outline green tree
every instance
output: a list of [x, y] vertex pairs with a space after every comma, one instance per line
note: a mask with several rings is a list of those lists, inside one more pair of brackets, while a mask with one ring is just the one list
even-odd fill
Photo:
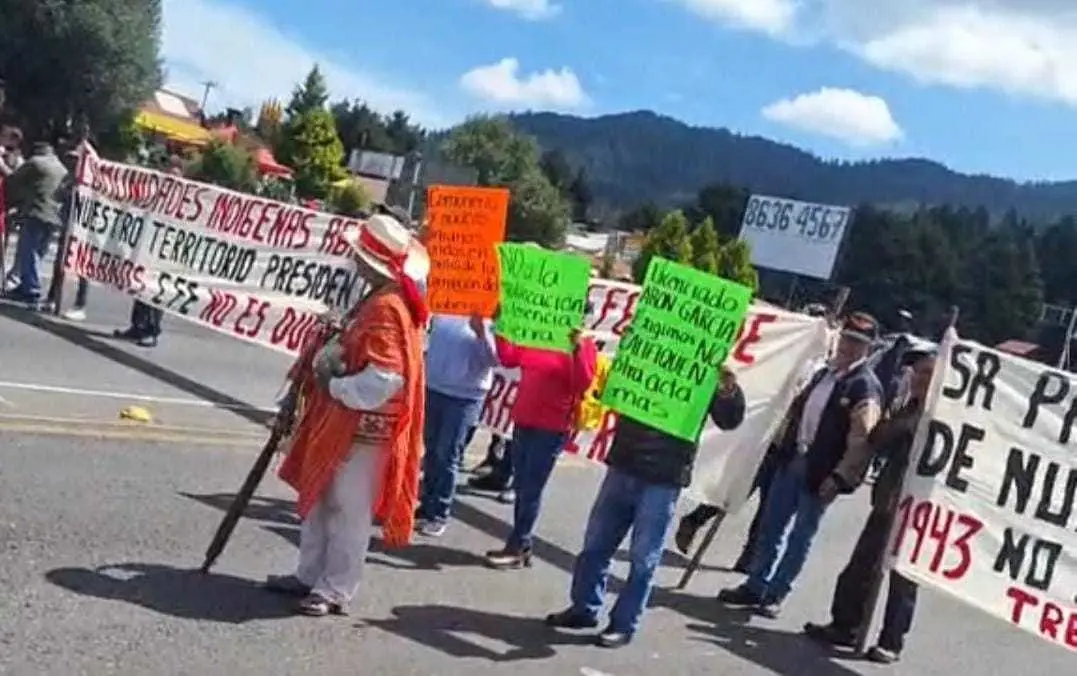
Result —
[[729, 239], [719, 249], [717, 275], [728, 280], [737, 282], [749, 287], [755, 292], [759, 289], [759, 278], [758, 273], [751, 261], [751, 250], [747, 242], [739, 239]]
[[719, 274], [719, 266], [722, 249], [712, 219], [708, 216], [697, 226], [690, 239], [692, 250], [692, 265], [698, 269], [711, 274]]
[[258, 189], [258, 181], [254, 158], [251, 153], [241, 147], [218, 140], [214, 140], [207, 145], [189, 173], [192, 178], [233, 190], [252, 193]]
[[534, 241], [547, 247], [556, 247], [562, 245], [570, 214], [569, 204], [541, 170], [538, 147], [532, 139], [516, 133], [504, 117], [473, 117], [451, 131], [441, 145], [440, 152], [448, 161], [476, 170], [479, 185], [508, 187], [511, 193], [508, 229], [508, 238], [517, 241]]
[[7, 102], [14, 116], [32, 138], [65, 130], [69, 123], [86, 123], [91, 130], [103, 129], [147, 101], [163, 81], [159, 55], [162, 15], [161, 0], [0, 0], [0, 74], [6, 80]]
[[360, 182], [352, 181], [342, 187], [333, 189], [330, 198], [331, 207], [336, 214], [352, 217], [369, 208], [372, 200]]
[[344, 149], [338, 136], [332, 114], [327, 110], [323, 108], [308, 111], [289, 119], [283, 130], [279, 160], [295, 172], [296, 193], [303, 198], [325, 199], [329, 194], [333, 183], [345, 177], [346, 173], [342, 165], [344, 160]]
[[141, 130], [134, 122], [134, 116], [131, 112], [115, 117], [99, 131], [94, 139], [97, 151], [105, 158], [116, 161], [125, 162], [136, 156], [145, 143], [145, 139]]
[[617, 226], [619, 230], [630, 232], [646, 232], [658, 226], [662, 220], [663, 214], [656, 204], [652, 202], [648, 202], [630, 211], [623, 214], [620, 218]]
[[691, 265], [693, 258], [692, 245], [688, 230], [688, 222], [683, 212], [678, 210], [666, 213], [658, 226], [649, 232], [641, 250], [640, 255], [633, 265], [633, 273], [637, 283], [642, 283], [651, 259], [656, 256], [680, 263]]
[[316, 64], [308, 73], [304, 81], [293, 90], [292, 97], [286, 109], [287, 116], [291, 119], [312, 111], [325, 109], [329, 99], [328, 87], [324, 76], [320, 70], [320, 67]]

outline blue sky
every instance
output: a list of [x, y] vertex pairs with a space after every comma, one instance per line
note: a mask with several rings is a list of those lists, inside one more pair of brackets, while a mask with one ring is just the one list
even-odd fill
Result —
[[271, 96], [284, 98], [315, 61], [325, 69], [335, 98], [362, 98], [381, 110], [402, 108], [427, 125], [446, 126], [478, 111], [545, 109], [591, 115], [646, 108], [703, 126], [718, 126], [789, 142], [829, 158], [860, 159], [884, 156], [924, 156], [961, 170], [1030, 179], [1077, 178], [1077, 167], [1068, 143], [1077, 124], [1077, 2], [1064, 0], [407, 0], [398, 3], [369, 0], [165, 0], [164, 54], [170, 87], [200, 98], [203, 79], [219, 82], [207, 106], [254, 105]]

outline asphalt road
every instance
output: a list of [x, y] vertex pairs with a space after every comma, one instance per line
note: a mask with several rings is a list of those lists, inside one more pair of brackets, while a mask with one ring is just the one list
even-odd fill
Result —
[[[564, 607], [573, 558], [602, 468], [564, 462], [554, 474], [539, 529], [538, 561], [531, 571], [493, 572], [481, 566], [480, 552], [498, 545], [508, 526], [510, 508], [478, 496], [462, 496], [447, 535], [395, 553], [374, 552], [351, 618], [300, 619], [257, 586], [266, 573], [287, 572], [295, 564], [297, 528], [287, 488], [271, 477], [212, 575], [204, 578], [194, 571], [228, 501], [252, 462], [264, 433], [260, 425], [287, 363], [281, 357], [171, 321], [161, 347], [150, 352], [112, 341], [105, 330], [122, 323], [127, 300], [95, 293], [88, 327], [74, 327], [0, 306], [0, 673], [22, 676], [96, 674], [338, 674], [439, 676], [461, 674], [698, 674], [822, 676], [887, 673], [915, 676], [1000, 673], [1072, 673], [1074, 656], [932, 593], [925, 593], [905, 657], [899, 665], [880, 667], [819, 650], [797, 634], [804, 621], [824, 619], [832, 586], [863, 520], [866, 495], [843, 500], [828, 515], [804, 575], [780, 619], [771, 620], [725, 611], [712, 600], [718, 588], [738, 582], [738, 576], [713, 567], [700, 574], [685, 593], [670, 591], [681, 573], [681, 557], [668, 555], [642, 631], [633, 645], [616, 652], [594, 648], [575, 636], [550, 631], [541, 624], [543, 614]], [[744, 534], [748, 513], [730, 520], [707, 561], [715, 567], [731, 562]], [[130, 404], [146, 405], [155, 416], [150, 424], [122, 423], [117, 411]]]

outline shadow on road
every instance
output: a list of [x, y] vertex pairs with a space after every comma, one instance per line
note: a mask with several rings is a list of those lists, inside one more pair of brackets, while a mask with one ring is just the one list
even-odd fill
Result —
[[46, 579], [51, 583], [78, 594], [134, 604], [156, 612], [180, 618], [236, 624], [263, 619], [276, 619], [294, 616], [293, 609], [279, 597], [267, 593], [258, 583], [228, 575], [212, 574], [204, 575], [195, 570], [185, 570], [158, 564], [124, 563], [91, 569], [85, 568], [61, 568], [47, 572]]
[[43, 331], [118, 364], [170, 385], [194, 397], [223, 407], [238, 416], [259, 425], [266, 425], [272, 417], [271, 413], [262, 411], [247, 403], [139, 356], [126, 351], [110, 343], [112, 337], [101, 333], [90, 331], [55, 320], [51, 316], [9, 303], [0, 302], [0, 316]]
[[[484, 565], [484, 559], [477, 553], [435, 545], [418, 541], [404, 549], [386, 549], [380, 539], [373, 538], [368, 564], [403, 570], [414, 570], [437, 571], [446, 568]], [[245, 518], [261, 522], [261, 527], [284, 538], [298, 548], [300, 519], [295, 515], [294, 501], [254, 496], [243, 514]], [[223, 511], [227, 510], [234, 498], [234, 494], [222, 493], [198, 495], [180, 492], [182, 496]]]
[[[555, 656], [557, 645], [582, 645], [590, 640], [584, 636], [574, 636], [556, 633], [546, 626], [541, 618], [520, 617], [451, 606], [437, 605], [401, 606], [393, 609], [393, 618], [366, 621], [366, 626], [375, 627], [439, 651], [454, 658], [480, 658], [495, 662], [506, 662], [547, 659]], [[507, 651], [494, 648], [489, 644], [502, 644], [497, 647], [508, 646]]]
[[[695, 634], [690, 640], [710, 642], [731, 653], [782, 676], [800, 676], [807, 673], [816, 676], [857, 676], [855, 672], [829, 659], [829, 655], [798, 634], [748, 625], [751, 614], [732, 611], [718, 604], [713, 597], [700, 597], [656, 587], [652, 593], [651, 606], [665, 607], [683, 616], [697, 621], [686, 625], [687, 629]], [[510, 526], [496, 517], [486, 513], [467, 503], [458, 501], [454, 507], [454, 518], [497, 539], [505, 538]], [[533, 555], [571, 576], [574, 566], [575, 554], [543, 538], [536, 537], [533, 546]], [[616, 594], [623, 585], [623, 580], [610, 576], [610, 594]]]

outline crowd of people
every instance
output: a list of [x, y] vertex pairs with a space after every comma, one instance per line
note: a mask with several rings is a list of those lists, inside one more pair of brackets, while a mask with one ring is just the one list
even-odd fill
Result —
[[[299, 559], [295, 572], [267, 579], [268, 589], [297, 597], [299, 613], [316, 616], [345, 613], [358, 590], [373, 524], [380, 524], [386, 546], [407, 546], [414, 536], [439, 538], [449, 525], [461, 460], [475, 430], [481, 404], [498, 366], [521, 370], [510, 439], [493, 439], [485, 473], [471, 481], [514, 503], [512, 528], [502, 547], [484, 554], [488, 566], [505, 571], [531, 566], [533, 533], [541, 514], [543, 493], [568, 436], [580, 426], [588, 395], [603, 386], [599, 352], [592, 337], [573, 331], [571, 353], [519, 346], [495, 334], [490, 318], [428, 315], [422, 287], [429, 265], [420, 237], [391, 215], [377, 214], [351, 240], [351, 252], [373, 291], [341, 320], [310, 340], [290, 372], [297, 410], [291, 430], [281, 477], [296, 489], [303, 523]], [[905, 347], [886, 362], [892, 370], [880, 377], [878, 364], [868, 358], [880, 335], [875, 318], [854, 312], [842, 322], [833, 355], [819, 365], [796, 397], [754, 480], [761, 502], [737, 569], [747, 575], [743, 584], [720, 592], [717, 601], [775, 618], [793, 587], [830, 504], [862, 485], [870, 467], [881, 456], [883, 469], [874, 482], [872, 511], [835, 591], [830, 623], [805, 625], [806, 636], [834, 646], [854, 644], [878, 567], [934, 359], [933, 350]], [[690, 484], [699, 445], [622, 416], [606, 461], [606, 473], [592, 506], [569, 587], [567, 607], [546, 617], [549, 626], [573, 631], [600, 627], [610, 561], [630, 533], [629, 575], [594, 642], [607, 648], [627, 645], [637, 634], [682, 490]], [[895, 574], [891, 578], [883, 632], [867, 657], [886, 664], [898, 660], [915, 606], [915, 586]], [[735, 429], [745, 417], [745, 396], [732, 371], [722, 368], [708, 416], [720, 429]], [[716, 509], [704, 505], [682, 519], [674, 541], [684, 551]]]

